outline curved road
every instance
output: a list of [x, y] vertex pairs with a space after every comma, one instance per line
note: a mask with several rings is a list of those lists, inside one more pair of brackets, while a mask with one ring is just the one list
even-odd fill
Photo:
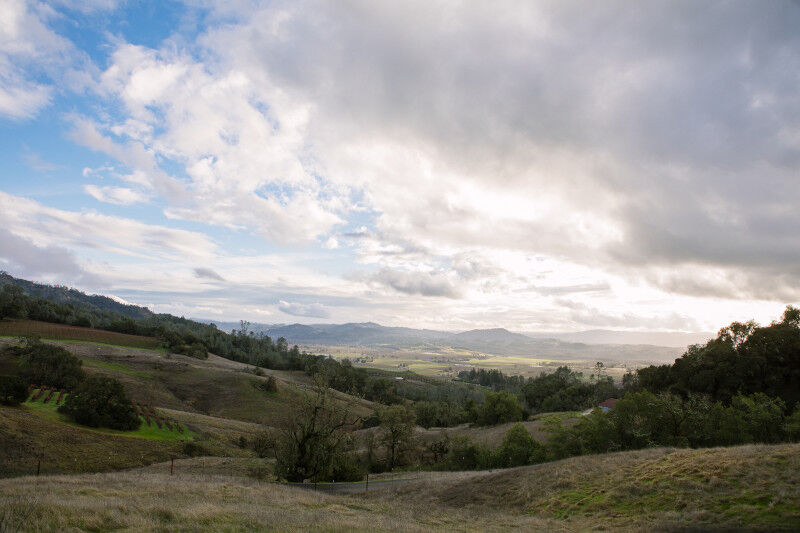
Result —
[[362, 481], [357, 482], [321, 483], [316, 484], [310, 483], [284, 483], [285, 485], [297, 487], [329, 493], [340, 494], [353, 494], [369, 492], [376, 490], [387, 489], [392, 488], [398, 484], [419, 479], [420, 478], [408, 478], [389, 480], [384, 479], [366, 482]]

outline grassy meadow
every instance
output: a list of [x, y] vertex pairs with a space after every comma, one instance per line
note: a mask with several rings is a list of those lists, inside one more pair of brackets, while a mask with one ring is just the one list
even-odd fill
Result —
[[96, 432], [134, 438], [142, 438], [166, 441], [193, 441], [196, 435], [190, 430], [182, 426], [182, 433], [176, 429], [170, 430], [164, 424], [160, 429], [152, 418], [149, 425], [144, 417], [140, 416], [141, 426], [135, 431], [123, 431], [104, 428], [88, 428], [74, 423], [66, 416], [58, 412], [58, 408], [65, 401], [66, 395], [60, 404], [56, 404], [55, 396], [48, 403], [44, 402], [45, 395], [34, 401], [30, 399], [22, 404], [26, 408], [36, 415], [49, 420]]
[[[30, 401], [16, 407], [0, 407], [0, 476], [0, 486], [0, 531], [108, 531], [117, 529], [141, 531], [249, 531], [310, 529], [328, 531], [490, 531], [695, 530], [792, 531], [800, 528], [800, 444], [758, 445], [703, 449], [660, 448], [580, 457], [512, 469], [466, 472], [413, 472], [411, 481], [372, 487], [368, 493], [332, 494], [276, 483], [271, 461], [259, 458], [239, 440], [249, 442], [262, 431], [274, 431], [292, 412], [292, 406], [312, 388], [310, 378], [302, 372], [263, 370], [255, 376], [253, 367], [214, 356], [201, 360], [156, 350], [87, 343], [48, 341], [61, 346], [80, 358], [87, 373], [115, 377], [135, 402], [152, 405], [162, 414], [184, 426], [184, 434], [143, 424], [136, 432], [124, 432], [78, 426], [57, 412], [55, 402]], [[501, 444], [511, 423], [485, 427], [417, 428], [413, 437], [418, 444], [464, 436], [493, 448]], [[578, 412], [544, 413], [522, 423], [531, 436], [544, 442], [548, 418], [557, 417], [568, 427], [580, 418]], [[377, 404], [335, 393], [336, 401], [349, 402], [356, 414], [369, 415]], [[433, 377], [407, 377], [406, 386], [430, 387]], [[261, 386], [268, 377], [275, 377], [278, 391], [270, 392]], [[189, 439], [202, 456], [190, 458], [184, 446]], [[376, 428], [355, 431], [358, 447], [367, 433]], [[0, 370], [17, 362], [0, 356]], [[0, 345], [15, 341], [0, 338]]]
[[144, 531], [249, 531], [310, 529], [328, 531], [501, 531], [522, 530], [545, 531], [735, 531], [794, 531], [800, 527], [800, 443], [694, 450], [661, 448], [596, 456], [583, 456], [545, 464], [498, 471], [454, 473], [424, 473], [416, 480], [352, 495], [328, 494], [254, 479], [246, 462], [217, 460], [206, 468], [197, 468], [201, 460], [187, 460], [170, 476], [166, 464], [109, 474], [27, 477], [0, 481], [0, 520], [9, 529], [107, 531], [117, 529]]

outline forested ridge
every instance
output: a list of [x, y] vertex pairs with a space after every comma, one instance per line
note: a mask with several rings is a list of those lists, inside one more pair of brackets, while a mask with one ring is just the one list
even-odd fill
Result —
[[4, 272], [0, 272], [0, 318], [19, 318], [84, 327], [89, 327], [129, 334], [156, 337], [162, 340], [166, 348], [174, 352], [201, 358], [205, 358], [209, 352], [231, 359], [270, 368], [289, 368], [296, 365], [301, 352], [295, 347], [290, 348], [284, 338], [274, 340], [265, 335], [250, 332], [246, 322], [242, 322], [241, 328], [228, 333], [220, 330], [215, 326], [168, 314], [157, 314], [144, 307], [120, 303], [108, 297], [87, 294], [67, 287], [45, 285], [15, 278]]

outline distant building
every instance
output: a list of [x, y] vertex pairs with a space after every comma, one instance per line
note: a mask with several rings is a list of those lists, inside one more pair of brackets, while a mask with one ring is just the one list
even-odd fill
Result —
[[[602, 402], [597, 407], [604, 412], [611, 410], [609, 409], [614, 409], [618, 400], [615, 398], [609, 398]], [[580, 414], [584, 416], [591, 414], [596, 408], [590, 408]]]
[[611, 409], [614, 409], [616, 405], [617, 399], [615, 398], [608, 398], [608, 399], [599, 404], [599, 408], [603, 410], [605, 412]]

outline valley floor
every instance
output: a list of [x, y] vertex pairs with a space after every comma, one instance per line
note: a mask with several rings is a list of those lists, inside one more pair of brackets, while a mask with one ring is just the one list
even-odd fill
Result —
[[253, 470], [236, 464], [236, 460], [198, 469], [199, 458], [181, 464], [171, 477], [166, 464], [115, 473], [24, 477], [0, 480], [0, 530], [47, 531], [83, 530], [238, 531], [289, 530], [307, 529], [337, 531], [526, 530], [566, 531], [605, 530], [710, 530], [795, 531], [800, 529], [800, 443], [691, 450], [657, 449], [575, 458], [534, 466], [486, 472], [423, 473], [418, 480], [372, 490], [367, 494], [336, 495], [255, 480], [246, 473]]

